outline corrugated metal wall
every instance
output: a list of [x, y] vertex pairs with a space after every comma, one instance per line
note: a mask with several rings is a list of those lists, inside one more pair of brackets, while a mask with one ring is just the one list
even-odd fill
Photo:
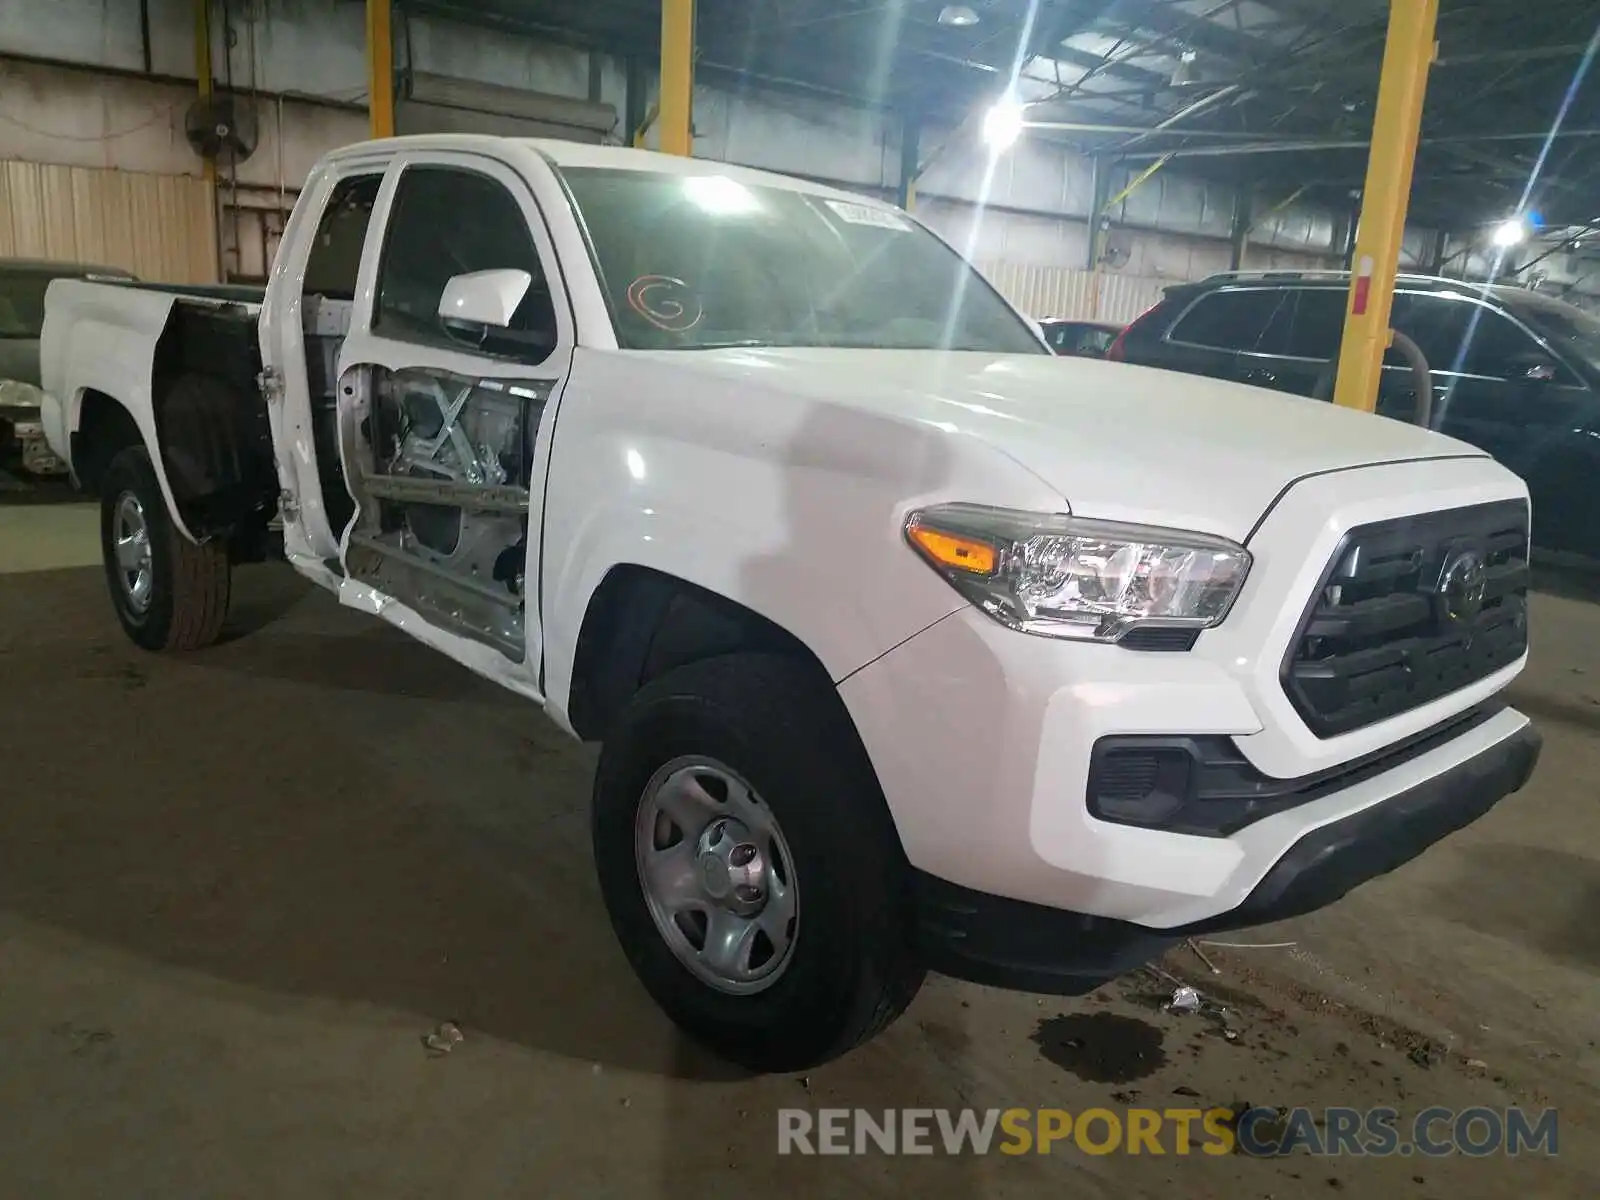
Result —
[[1014, 304], [1030, 316], [1104, 320], [1114, 322], [1130, 322], [1161, 299], [1162, 289], [1176, 282], [1172, 279], [1031, 265], [1012, 262], [989, 262], [979, 264], [980, 271]]
[[215, 211], [208, 183], [196, 178], [14, 161], [0, 162], [0, 257], [40, 258], [127, 268], [147, 281], [179, 283], [217, 283]]

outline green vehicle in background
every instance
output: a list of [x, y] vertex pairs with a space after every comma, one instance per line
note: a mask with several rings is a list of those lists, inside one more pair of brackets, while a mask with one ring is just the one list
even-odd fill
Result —
[[0, 470], [19, 468], [33, 475], [65, 475], [66, 464], [48, 448], [40, 421], [41, 408], [39, 338], [43, 323], [45, 291], [52, 280], [62, 278], [104, 281], [136, 281], [135, 276], [122, 269], [58, 261], [0, 258]]

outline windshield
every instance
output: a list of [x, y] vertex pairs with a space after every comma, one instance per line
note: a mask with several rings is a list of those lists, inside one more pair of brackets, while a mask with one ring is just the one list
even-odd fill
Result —
[[1036, 335], [969, 265], [931, 233], [894, 210], [712, 176], [686, 176], [596, 168], [571, 168], [563, 172], [584, 221], [621, 344], [627, 349], [700, 349], [724, 346], [795, 346], [967, 350], [999, 353], [1048, 354]]
[[1531, 320], [1556, 350], [1583, 361], [1593, 370], [1600, 371], [1600, 319], [1574, 307], [1542, 304], [1527, 313]]

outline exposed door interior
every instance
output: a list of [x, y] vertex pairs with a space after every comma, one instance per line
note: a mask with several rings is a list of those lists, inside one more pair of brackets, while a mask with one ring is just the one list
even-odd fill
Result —
[[[348, 574], [424, 613], [431, 621], [523, 661], [527, 651], [527, 571], [535, 447], [547, 404], [563, 369], [554, 357], [560, 338], [547, 275], [521, 206], [500, 181], [456, 166], [408, 166], [397, 184], [379, 264], [369, 346], [363, 355], [346, 357], [340, 424], [359, 507], [344, 557]], [[453, 280], [486, 272], [509, 278], [516, 285], [503, 320], [459, 320], [440, 317], [441, 303]], [[547, 367], [531, 379], [528, 367]]]

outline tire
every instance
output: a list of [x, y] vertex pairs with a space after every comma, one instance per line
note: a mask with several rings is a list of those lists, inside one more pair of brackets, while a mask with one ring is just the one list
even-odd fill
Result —
[[[599, 880], [613, 928], [634, 971], [660, 1008], [691, 1037], [732, 1063], [757, 1072], [802, 1070], [831, 1060], [876, 1035], [907, 1008], [925, 976], [910, 947], [907, 895], [909, 870], [867, 758], [832, 688], [803, 662], [775, 655], [737, 654], [690, 664], [647, 684], [624, 709], [603, 746], [595, 784], [592, 832]], [[787, 875], [798, 907], [790, 947], [780, 973], [751, 994], [732, 994], [707, 982], [675, 951], [647, 899], [635, 826], [664, 770], [690, 759], [722, 766], [753, 791], [776, 821], [777, 835], [766, 847], [768, 871]]]
[[[153, 652], [194, 650], [216, 642], [228, 612], [231, 580], [227, 547], [213, 543], [198, 545], [188, 540], [174, 525], [149, 456], [143, 445], [121, 450], [110, 462], [102, 485], [102, 551], [112, 603], [124, 631], [136, 645]], [[141, 523], [144, 531], [147, 575], [134, 568], [134, 558], [119, 559], [118, 542]]]

